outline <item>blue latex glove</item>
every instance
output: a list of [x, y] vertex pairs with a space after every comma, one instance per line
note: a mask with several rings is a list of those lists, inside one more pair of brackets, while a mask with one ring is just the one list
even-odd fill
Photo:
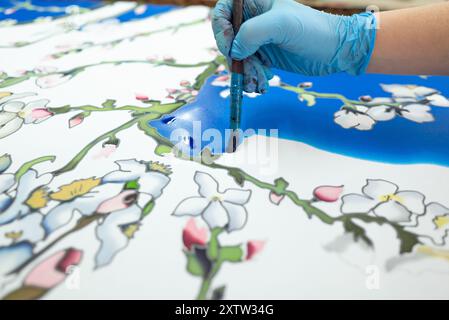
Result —
[[341, 16], [325, 13], [306, 6], [292, 0], [244, 0], [244, 22], [235, 38], [231, 23], [232, 9], [232, 0], [219, 0], [213, 12], [212, 25], [215, 37], [219, 50], [228, 58], [240, 60], [244, 59], [244, 90], [248, 92], [257, 92], [264, 93], [268, 88], [268, 81], [273, 76], [269, 68], [273, 67], [310, 76], [326, 75], [331, 73], [344, 72], [354, 75], [365, 73], [373, 49], [376, 31], [376, 20], [373, 14], [367, 12], [350, 16]]

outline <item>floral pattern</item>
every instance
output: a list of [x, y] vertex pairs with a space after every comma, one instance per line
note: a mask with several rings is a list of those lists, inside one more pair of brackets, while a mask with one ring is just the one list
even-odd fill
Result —
[[382, 89], [387, 92], [392, 94], [391, 98], [382, 97], [372, 98], [368, 96], [360, 97], [360, 101], [365, 103], [360, 105], [354, 104], [349, 106], [347, 104], [334, 114], [334, 122], [345, 129], [372, 130], [375, 124], [380, 121], [388, 121], [393, 119], [398, 116], [417, 123], [433, 122], [435, 120], [432, 114], [430, 105], [441, 107], [449, 107], [449, 100], [434, 89], [420, 86], [391, 84], [391, 85], [381, 84]]
[[191, 197], [184, 200], [177, 206], [173, 214], [176, 216], [182, 216], [187, 215], [194, 216], [201, 215], [204, 220], [211, 229], [216, 228], [225, 228], [229, 232], [235, 231], [243, 228], [247, 219], [247, 212], [244, 206], [249, 200], [251, 194], [251, 190], [227, 189], [223, 192], [218, 191], [219, 186], [217, 181], [209, 174], [202, 172], [196, 172], [194, 179], [198, 187], [199, 197]]

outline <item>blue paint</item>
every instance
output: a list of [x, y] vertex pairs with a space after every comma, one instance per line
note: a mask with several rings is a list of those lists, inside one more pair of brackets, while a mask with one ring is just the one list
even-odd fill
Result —
[[146, 4], [146, 10], [142, 13], [138, 14], [133, 10], [127, 12], [117, 17], [117, 18], [120, 22], [124, 22], [128, 21], [141, 19], [161, 14], [167, 12], [176, 8], [176, 6], [170, 5], [164, 5]]
[[[384, 162], [405, 164], [420, 163], [429, 163], [449, 166], [449, 108], [431, 107], [435, 122], [421, 124], [399, 117], [389, 121], [377, 123], [371, 131], [361, 131], [354, 129], [344, 129], [333, 122], [334, 114], [343, 104], [338, 100], [326, 99], [318, 99], [315, 106], [307, 107], [305, 102], [298, 101], [297, 94], [272, 86], [267, 94], [254, 98], [244, 97], [241, 126], [244, 131], [248, 128], [261, 129], [279, 129], [279, 137], [291, 140], [300, 141], [323, 150], [354, 157]], [[379, 84], [415, 84], [437, 89], [445, 96], [449, 98], [449, 77], [430, 77], [426, 79], [414, 76], [367, 75], [356, 77], [341, 74], [318, 78], [296, 75], [281, 71], [276, 71], [283, 81], [292, 85], [308, 81], [313, 82], [313, 91], [325, 93], [340, 93], [353, 100], [357, 100], [359, 96], [368, 95], [375, 97], [390, 97], [391, 95], [383, 91]], [[225, 137], [225, 131], [230, 125], [229, 97], [223, 100], [218, 94], [225, 88], [210, 85], [216, 76], [212, 76], [200, 90], [197, 100], [172, 113], [177, 120], [169, 125], [159, 120], [150, 122], [164, 136], [169, 138], [174, 129], [186, 129], [189, 136], [194, 136], [192, 121], [197, 120], [201, 121], [201, 132], [209, 128], [217, 128]], [[196, 139], [199, 149], [210, 143]], [[226, 150], [224, 145], [221, 151]]]
[[[9, 19], [13, 19], [18, 21], [18, 23], [26, 23], [34, 21], [36, 18], [45, 17], [50, 17], [54, 18], [63, 17], [67, 15], [64, 11], [60, 12], [42, 11], [36, 11], [24, 9], [20, 9], [11, 14], [4, 14], [4, 12], [0, 12], [0, 20]], [[72, 5], [76, 5], [83, 8], [88, 8], [92, 10], [107, 5], [107, 3], [99, 0], [32, 0], [31, 3], [38, 6], [47, 7], [56, 6], [62, 8], [68, 7]], [[163, 5], [147, 4], [144, 12], [140, 13], [136, 13], [134, 9], [128, 11], [114, 18], [122, 22], [141, 19], [167, 12], [176, 8], [176, 6], [170, 5]], [[26, 1], [8, 0], [0, 0], [0, 8], [10, 8], [14, 7], [15, 3], [25, 2]]]
[[[9, 19], [13, 19], [21, 23], [26, 23], [31, 22], [40, 17], [50, 17], [55, 18], [62, 17], [67, 15], [64, 11], [60, 12], [42, 11], [44, 12], [22, 9], [20, 9], [11, 14], [5, 14], [4, 12], [0, 12], [0, 20]], [[38, 6], [47, 7], [55, 6], [64, 8], [72, 5], [76, 5], [80, 7], [94, 9], [100, 7], [104, 5], [101, 1], [95, 0], [76, 0], [78, 1], [70, 0], [32, 0], [31, 3]], [[15, 3], [25, 2], [26, 1], [8, 0], [0, 0], [0, 8], [10, 8], [14, 7]]]

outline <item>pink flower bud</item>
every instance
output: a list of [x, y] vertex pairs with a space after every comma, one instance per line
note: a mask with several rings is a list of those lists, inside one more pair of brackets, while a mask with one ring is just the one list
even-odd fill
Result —
[[253, 258], [254, 256], [262, 251], [265, 245], [265, 241], [257, 240], [251, 240], [247, 242], [247, 249], [246, 260], [249, 260]]
[[276, 205], [279, 205], [282, 200], [284, 199], [284, 195], [280, 195], [272, 191], [271, 191], [269, 195], [269, 198], [272, 203]]
[[37, 287], [45, 289], [50, 289], [61, 283], [66, 278], [70, 266], [78, 265], [82, 258], [82, 251], [71, 248], [66, 250], [60, 251], [51, 256], [40, 263], [29, 272], [24, 281], [24, 285], [29, 286]]
[[191, 85], [189, 81], [185, 80], [183, 80], [180, 82], [180, 86], [187, 87]]
[[136, 95], [135, 93], [135, 98], [140, 101], [144, 101], [149, 99], [147, 95], [143, 94], [141, 94], [137, 93]]
[[33, 120], [43, 119], [49, 117], [53, 115], [54, 114], [47, 109], [45, 108], [37, 108], [32, 110], [31, 116]]
[[315, 199], [326, 202], [333, 202], [337, 201], [340, 197], [340, 196], [343, 191], [343, 186], [320, 186], [316, 188], [315, 188], [313, 192]]
[[81, 124], [84, 120], [84, 116], [81, 114], [79, 114], [69, 119], [69, 128], [72, 128], [77, 126]]
[[138, 193], [134, 190], [126, 190], [111, 198], [104, 201], [100, 204], [96, 210], [96, 212], [101, 214], [105, 214], [119, 210], [126, 209], [137, 201]]
[[193, 244], [194, 245], [198, 245], [202, 246], [206, 245], [208, 238], [208, 233], [206, 228], [198, 228], [193, 218], [191, 218], [187, 223], [184, 229], [183, 230], [183, 235], [182, 235], [184, 246], [189, 250], [191, 250]]

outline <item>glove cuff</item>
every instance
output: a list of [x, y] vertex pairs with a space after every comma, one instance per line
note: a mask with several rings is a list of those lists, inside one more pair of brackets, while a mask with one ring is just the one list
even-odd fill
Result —
[[365, 12], [363, 13], [354, 15], [343, 20], [344, 35], [337, 55], [340, 57], [339, 62], [339, 69], [353, 75], [359, 75], [365, 73], [371, 58], [375, 43], [377, 27], [377, 23], [375, 15], [370, 12]]

